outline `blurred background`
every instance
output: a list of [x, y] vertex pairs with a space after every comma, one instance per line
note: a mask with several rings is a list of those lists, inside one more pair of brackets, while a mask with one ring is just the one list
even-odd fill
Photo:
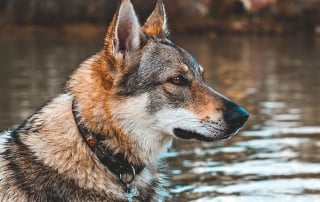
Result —
[[[234, 100], [249, 111], [250, 119], [241, 132], [230, 140], [214, 143], [175, 141], [174, 148], [167, 154], [171, 182], [167, 201], [191, 201], [196, 202], [215, 201], [250, 201], [254, 202], [265, 201], [309, 201], [320, 201], [320, 49], [320, 0], [166, 0], [166, 6], [171, 37], [174, 41], [194, 55], [205, 69], [207, 81], [211, 86]], [[31, 114], [48, 99], [62, 92], [66, 78], [82, 61], [102, 48], [105, 31], [116, 9], [118, 0], [0, 0], [0, 131], [12, 129]], [[142, 23], [153, 9], [155, 1], [132, 0]]]
[[[299, 31], [300, 32], [320, 32], [320, 1], [318, 0], [167, 0], [166, 4], [168, 16], [170, 20], [171, 28], [175, 33], [180, 32], [198, 33], [212, 31], [220, 33], [287, 33]], [[86, 23], [95, 25], [104, 24], [110, 21], [117, 5], [117, 0], [70, 0], [66, 1], [62, 0], [0, 0], [0, 25], [24, 25], [51, 26], [56, 28], [69, 27], [73, 24]], [[142, 21], [148, 16], [154, 5], [155, 0], [133, 0], [136, 9]]]

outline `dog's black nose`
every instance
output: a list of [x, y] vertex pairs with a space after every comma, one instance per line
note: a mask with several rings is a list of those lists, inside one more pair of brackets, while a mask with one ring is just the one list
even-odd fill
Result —
[[227, 123], [228, 129], [228, 134], [232, 134], [242, 127], [247, 120], [249, 116], [248, 112], [242, 108], [238, 106], [234, 106], [234, 107], [225, 112], [224, 117], [225, 122]]

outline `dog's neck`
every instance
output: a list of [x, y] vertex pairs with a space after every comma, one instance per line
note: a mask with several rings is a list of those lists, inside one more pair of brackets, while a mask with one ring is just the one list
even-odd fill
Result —
[[117, 176], [122, 183], [122, 175], [126, 174], [130, 174], [133, 176], [140, 173], [144, 169], [145, 165], [141, 164], [133, 164], [128, 161], [124, 154], [120, 153], [115, 153], [102, 142], [106, 141], [102, 139], [104, 135], [94, 133], [94, 132], [87, 128], [83, 122], [81, 122], [81, 117], [80, 113], [76, 109], [77, 102], [73, 98], [72, 105], [72, 111], [74, 118], [76, 124], [81, 135], [87, 144], [90, 149], [94, 152], [102, 164], [103, 164], [112, 172]]
[[[130, 163], [139, 165], [143, 164], [149, 168], [158, 166], [158, 162], [166, 151], [171, 146], [172, 138], [167, 136], [157, 135], [157, 131], [152, 131], [146, 130], [145, 126], [141, 127], [137, 130], [131, 130], [131, 126], [126, 127], [125, 123], [120, 123], [120, 119], [124, 121], [124, 119], [117, 117], [118, 112], [124, 112], [128, 110], [128, 108], [121, 109], [118, 107], [121, 102], [119, 104], [118, 100], [113, 100], [112, 89], [108, 89], [100, 83], [106, 83], [103, 79], [107, 78], [110, 73], [106, 73], [106, 75], [101, 76], [101, 71], [97, 70], [106, 66], [105, 60], [98, 54], [93, 56], [80, 66], [78, 70], [71, 76], [67, 86], [71, 93], [78, 103], [77, 110], [81, 115], [81, 122], [85, 123], [86, 126], [96, 133], [101, 135], [106, 140], [102, 143], [116, 153], [123, 153]], [[132, 120], [131, 116], [126, 118], [126, 120]], [[95, 63], [100, 64], [99, 67], [94, 66]], [[116, 112], [110, 109], [117, 109]], [[103, 72], [108, 72], [106, 68]]]

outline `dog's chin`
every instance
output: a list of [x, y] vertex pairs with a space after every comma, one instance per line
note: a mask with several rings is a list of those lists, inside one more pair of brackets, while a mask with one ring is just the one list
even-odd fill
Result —
[[221, 134], [213, 137], [209, 136], [206, 136], [202, 134], [198, 133], [194, 131], [187, 130], [179, 128], [175, 128], [173, 131], [175, 136], [181, 139], [187, 140], [192, 139], [194, 139], [202, 141], [211, 142], [227, 139], [231, 137], [233, 135], [229, 134]]

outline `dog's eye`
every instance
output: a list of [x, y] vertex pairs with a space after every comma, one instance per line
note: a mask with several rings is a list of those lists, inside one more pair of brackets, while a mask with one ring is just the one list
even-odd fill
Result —
[[181, 75], [174, 77], [169, 80], [169, 82], [170, 82], [175, 85], [184, 86], [188, 84], [188, 80], [184, 77]]

